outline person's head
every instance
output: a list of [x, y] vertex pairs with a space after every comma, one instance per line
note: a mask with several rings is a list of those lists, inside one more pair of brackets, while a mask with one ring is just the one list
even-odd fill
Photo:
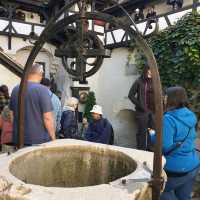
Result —
[[139, 14], [140, 10], [138, 7], [135, 11], [136, 14]]
[[45, 86], [49, 88], [50, 90], [51, 86], [51, 81], [47, 78], [42, 78], [41, 82], [40, 83]]
[[153, 6], [150, 7], [150, 12], [154, 12], [155, 7]]
[[43, 74], [44, 70], [43, 72], [43, 66], [37, 63], [34, 63], [30, 69], [28, 77], [28, 80], [31, 81], [40, 83], [42, 79]]
[[165, 104], [166, 110], [176, 109], [184, 107], [188, 107], [189, 106], [188, 99], [186, 91], [183, 87], [177, 86], [173, 87], [170, 87], [166, 89], [166, 99]]
[[103, 115], [102, 108], [102, 107], [98, 105], [94, 105], [91, 111], [90, 110], [93, 120], [95, 120], [96, 121], [102, 118], [102, 113]]
[[146, 65], [143, 70], [142, 75], [141, 75], [143, 79], [151, 79], [152, 78], [152, 74], [150, 69], [149, 66]]
[[72, 97], [68, 98], [65, 102], [65, 106], [73, 108], [74, 110], [77, 109], [79, 101], [78, 99], [74, 97]]
[[0, 88], [0, 90], [3, 94], [5, 97], [9, 98], [9, 91], [7, 86], [6, 85], [2, 85]]

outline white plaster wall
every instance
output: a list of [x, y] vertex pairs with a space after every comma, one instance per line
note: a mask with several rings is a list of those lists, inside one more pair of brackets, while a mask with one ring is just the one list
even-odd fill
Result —
[[128, 98], [128, 93], [131, 86], [138, 76], [139, 75], [135, 75], [127, 74], [126, 64], [127, 62], [128, 50], [125, 48], [121, 48], [115, 49], [112, 52], [111, 58], [104, 59], [103, 64], [98, 73], [88, 79], [89, 83], [90, 90], [94, 91], [96, 95], [97, 103], [103, 107], [103, 112], [105, 117], [109, 119], [112, 123], [114, 129], [115, 135], [115, 143], [121, 146], [134, 147], [135, 145], [135, 138], [136, 126], [134, 120], [134, 106]]
[[125, 109], [123, 110], [122, 110], [116, 115], [114, 123], [115, 133], [115, 144], [119, 146], [127, 147], [132, 148], [136, 148], [136, 133], [137, 127], [135, 121], [135, 112], [131, 110]]
[[[34, 46], [27, 40], [23, 40], [22, 38], [18, 38], [12, 37], [12, 48], [10, 51], [8, 48], [8, 38], [5, 36], [0, 36], [0, 46], [4, 51], [4, 52], [8, 54], [15, 55], [17, 51], [18, 51], [25, 47]], [[48, 43], [44, 43], [46, 44], [42, 47], [51, 54], [54, 55], [55, 48], [56, 47]]]
[[131, 86], [137, 77], [136, 75], [127, 75], [126, 70], [126, 65], [128, 53], [128, 50], [125, 48], [120, 48], [112, 51], [112, 53], [111, 58], [105, 59], [104, 60], [103, 64], [97, 75], [88, 80], [90, 81], [89, 84], [91, 86], [91, 90], [97, 91], [96, 92], [97, 102], [103, 106], [104, 110], [104, 114], [109, 117], [112, 118], [121, 110], [126, 108], [127, 109], [134, 109], [134, 107], [131, 103], [128, 98], [128, 93]]
[[[49, 78], [49, 73], [51, 72], [55, 74], [55, 80], [57, 84], [59, 92], [60, 91], [62, 91], [62, 102], [64, 102], [64, 99], [70, 96], [71, 95], [71, 91], [70, 87], [72, 84], [71, 78], [70, 77], [67, 73], [63, 67], [61, 60], [61, 59], [54, 56], [55, 48], [53, 45], [46, 43], [43, 47], [43, 48], [36, 58], [35, 62], [44, 62], [46, 63], [46, 67], [45, 76]], [[0, 36], [0, 46], [6, 54], [7, 54], [16, 61], [24, 66], [30, 53], [31, 45], [28, 40], [24, 41], [23, 39], [17, 38], [12, 37], [12, 49], [8, 51], [8, 41], [7, 37], [3, 36]], [[7, 84], [9, 87], [10, 92], [14, 86], [20, 82], [20, 79], [4, 67], [5, 66], [0, 65], [0, 84]]]
[[[44, 62], [45, 64], [45, 77], [48, 77], [49, 79], [50, 67], [52, 64], [52, 60], [50, 56], [45, 52], [40, 52], [37, 57], [36, 56], [35, 62]], [[16, 55], [15, 56], [16, 61], [24, 66], [30, 53], [30, 51], [28, 50], [21, 50], [23, 51], [18, 51]]]
[[0, 63], [0, 85], [4, 84], [8, 86], [9, 90], [9, 92], [10, 94], [14, 86], [20, 83], [20, 79], [19, 77], [15, 75], [2, 65]]
[[14, 38], [13, 36], [12, 41], [12, 49], [10, 50], [8, 50], [8, 38], [5, 36], [0, 36], [0, 41], [1, 41], [0, 45], [3, 49], [5, 53], [11, 54], [15, 54], [17, 50], [18, 50], [26, 46], [30, 46], [31, 45], [28, 40], [25, 41], [21, 38]]

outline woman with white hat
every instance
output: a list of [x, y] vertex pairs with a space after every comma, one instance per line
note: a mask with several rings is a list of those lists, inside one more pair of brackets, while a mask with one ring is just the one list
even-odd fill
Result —
[[113, 130], [112, 126], [108, 120], [102, 117], [103, 113], [102, 111], [102, 107], [98, 105], [94, 105], [91, 111], [90, 111], [92, 115], [92, 122], [90, 122], [85, 134], [85, 139], [88, 141], [100, 143], [107, 144], [113, 144], [114, 136]]
[[65, 101], [63, 111], [61, 118], [61, 124], [60, 137], [63, 138], [74, 138], [78, 139], [78, 123], [76, 115], [76, 110], [78, 106], [79, 101], [78, 100], [78, 99], [74, 97], [70, 97]]

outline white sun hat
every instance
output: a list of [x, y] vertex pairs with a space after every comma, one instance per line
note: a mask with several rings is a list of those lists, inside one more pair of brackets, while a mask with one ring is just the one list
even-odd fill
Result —
[[98, 105], [94, 105], [91, 111], [89, 112], [93, 113], [96, 113], [102, 115], [103, 113], [102, 111], [102, 107]]

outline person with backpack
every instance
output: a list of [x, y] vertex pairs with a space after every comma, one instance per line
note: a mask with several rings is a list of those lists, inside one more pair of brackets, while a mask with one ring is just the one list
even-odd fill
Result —
[[[166, 173], [168, 177], [166, 185], [164, 191], [161, 195], [161, 200], [191, 200], [191, 194], [195, 178], [200, 168], [200, 160], [198, 155], [195, 149], [196, 129], [197, 119], [194, 113], [189, 109], [187, 95], [185, 89], [182, 87], [171, 87], [166, 90], [166, 94], [165, 103], [166, 111], [163, 118], [163, 146], [162, 148], [163, 154], [166, 160], [166, 163], [164, 167]], [[154, 143], [155, 140], [155, 134], [150, 132], [151, 138]]]
[[63, 110], [60, 123], [61, 123], [61, 128], [59, 132], [59, 137], [62, 138], [80, 139], [82, 139], [81, 138], [78, 131], [78, 121], [76, 113], [77, 111], [79, 101], [78, 99], [74, 97], [69, 97], [71, 98], [66, 99]]
[[99, 143], [108, 144], [113, 144], [114, 142], [114, 132], [111, 124], [107, 119], [102, 117], [103, 113], [102, 111], [102, 107], [98, 105], [94, 105], [91, 111], [90, 111], [92, 115], [92, 120], [89, 124], [87, 129], [85, 133], [85, 139], [88, 141]]

